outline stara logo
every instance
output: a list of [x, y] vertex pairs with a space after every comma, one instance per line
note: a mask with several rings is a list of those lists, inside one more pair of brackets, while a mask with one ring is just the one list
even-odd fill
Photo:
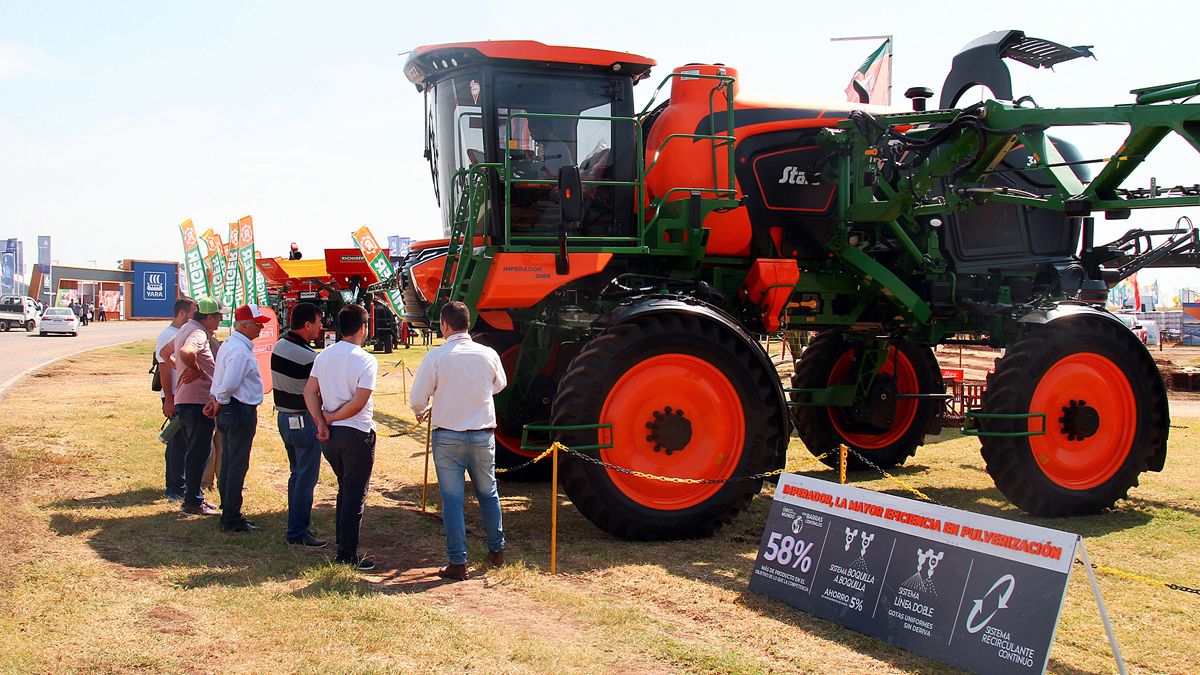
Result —
[[191, 228], [187, 228], [184, 232], [185, 245], [190, 248], [196, 246], [198, 242], [196, 235]]
[[371, 235], [364, 235], [361, 240], [362, 247], [369, 255], [380, 248]]
[[241, 228], [241, 241], [246, 242], [250, 242], [253, 238], [253, 231], [251, 225], [247, 224]]

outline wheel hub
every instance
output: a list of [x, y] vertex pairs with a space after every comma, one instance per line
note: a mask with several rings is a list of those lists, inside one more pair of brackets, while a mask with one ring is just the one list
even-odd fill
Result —
[[1082, 441], [1092, 436], [1099, 430], [1100, 422], [1100, 416], [1096, 409], [1087, 405], [1085, 400], [1070, 400], [1069, 405], [1062, 406], [1063, 416], [1058, 419], [1062, 426], [1061, 433], [1067, 436], [1067, 441]]
[[655, 452], [664, 451], [668, 456], [685, 448], [692, 438], [692, 424], [684, 415], [684, 410], [672, 410], [672, 406], [667, 406], [661, 411], [653, 411], [653, 420], [647, 422], [646, 426], [649, 431], [645, 440], [654, 444], [653, 448]]
[[878, 375], [869, 392], [866, 400], [851, 407], [849, 411], [851, 419], [858, 424], [880, 430], [886, 430], [891, 427], [896, 414], [897, 400], [896, 396], [897, 391], [892, 378], [886, 375]]

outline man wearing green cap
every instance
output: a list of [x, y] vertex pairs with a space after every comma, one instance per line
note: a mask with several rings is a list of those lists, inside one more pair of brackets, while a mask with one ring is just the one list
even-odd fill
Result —
[[181, 511], [195, 515], [213, 515], [217, 513], [217, 507], [205, 500], [201, 482], [210, 453], [214, 428], [214, 421], [202, 413], [208, 400], [216, 362], [208, 339], [218, 329], [223, 313], [215, 300], [205, 297], [197, 301], [198, 308], [192, 320], [181, 327], [173, 342], [179, 376], [171, 401], [181, 422], [187, 445], [185, 456], [185, 493]]

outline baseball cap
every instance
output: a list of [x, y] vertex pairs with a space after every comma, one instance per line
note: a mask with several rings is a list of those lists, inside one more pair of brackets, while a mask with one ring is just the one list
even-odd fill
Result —
[[235, 311], [234, 316], [234, 321], [240, 321], [251, 320], [261, 324], [269, 323], [270, 318], [262, 314], [257, 304], [239, 306]]
[[214, 314], [222, 311], [217, 301], [209, 297], [202, 297], [197, 300], [197, 312], [203, 314]]

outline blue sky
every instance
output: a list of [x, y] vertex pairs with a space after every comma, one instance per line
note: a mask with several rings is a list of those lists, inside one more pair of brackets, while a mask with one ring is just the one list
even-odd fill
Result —
[[[53, 236], [54, 257], [65, 263], [111, 265], [119, 258], [179, 259], [178, 223], [185, 218], [220, 232], [242, 215], [253, 214], [261, 251], [280, 256], [292, 240], [312, 256], [327, 247], [351, 245], [350, 232], [366, 223], [379, 235], [437, 236], [439, 222], [421, 146], [420, 97], [402, 75], [403, 52], [421, 44], [481, 39], [522, 39], [630, 51], [658, 59], [654, 82], [671, 68], [688, 62], [722, 62], [740, 68], [743, 96], [783, 100], [839, 100], [850, 74], [875, 45], [828, 42], [830, 37], [860, 34], [895, 34], [895, 97], [914, 84], [939, 89], [952, 56], [966, 42], [990, 30], [1013, 28], [1067, 44], [1093, 44], [1099, 60], [1065, 63], [1053, 74], [1013, 65], [1018, 91], [1033, 94], [1042, 105], [1102, 105], [1130, 101], [1130, 88], [1199, 77], [1193, 55], [1193, 11], [1187, 3], [1156, 2], [1150, 12], [1128, 3], [1011, 2], [990, 4], [860, 2], [846, 5], [748, 2], [631, 3], [625, 11], [598, 4], [511, 2], [401, 3], [231, 2], [7, 2], [0, 8], [0, 237], [20, 236], [32, 251], [39, 233]], [[1131, 181], [1144, 186], [1154, 174], [1165, 184], [1200, 182], [1200, 163], [1191, 151], [1176, 151], [1166, 164]], [[1134, 225], [1167, 226], [1175, 217], [1159, 214], [1107, 225], [1104, 232], [1114, 234]], [[1084, 136], [1085, 155], [1107, 154], [1118, 140]], [[1187, 274], [1175, 271], [1165, 279], [1171, 285], [1186, 284]]]

